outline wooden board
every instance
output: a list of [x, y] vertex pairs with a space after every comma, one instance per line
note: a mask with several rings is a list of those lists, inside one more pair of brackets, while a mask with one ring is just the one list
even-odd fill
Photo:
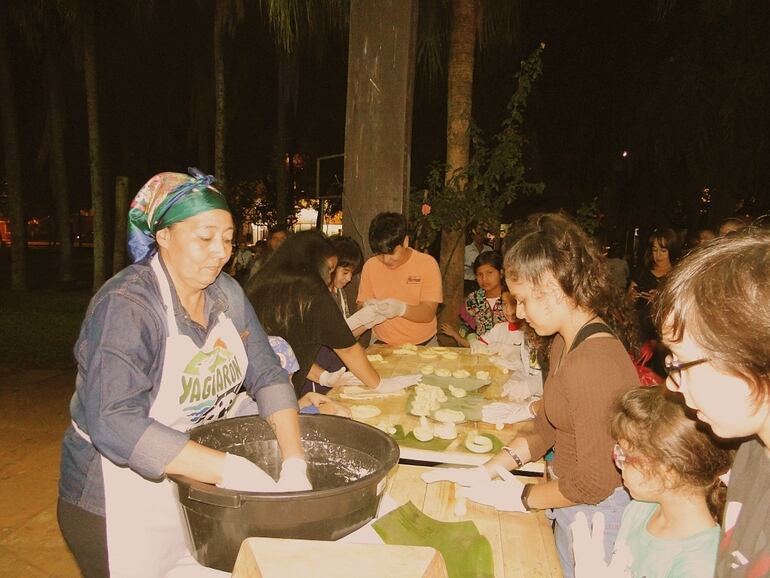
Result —
[[[489, 356], [471, 354], [468, 348], [445, 348], [458, 354], [457, 359], [445, 359], [440, 356], [434, 359], [424, 359], [418, 354], [430, 347], [418, 347], [417, 355], [393, 355], [393, 346], [375, 345], [367, 348], [367, 354], [381, 354], [383, 362], [372, 362], [375, 369], [384, 377], [399, 375], [418, 374], [421, 366], [428, 364], [436, 368], [441, 367], [451, 371], [465, 369], [473, 375], [480, 370], [490, 372], [491, 384], [481, 390], [480, 394], [490, 401], [501, 400], [502, 389], [509, 376], [489, 361]], [[401, 446], [401, 458], [410, 460], [429, 463], [443, 463], [461, 465], [481, 465], [489, 459], [492, 454], [476, 454], [469, 451], [463, 445], [468, 432], [475, 430], [481, 433], [491, 433], [506, 444], [519, 435], [530, 433], [533, 427], [532, 421], [507, 425], [500, 431], [490, 424], [469, 421], [458, 426], [458, 438], [451, 443], [447, 449], [439, 452], [430, 450]], [[386, 421], [400, 424], [407, 433], [419, 425], [419, 418], [408, 413], [407, 402], [412, 388], [399, 394], [378, 399], [360, 400], [341, 399], [336, 391], [329, 392], [329, 396], [348, 408], [358, 405], [375, 405], [383, 413], [373, 418], [359, 420], [374, 426]], [[544, 469], [543, 461], [526, 464], [522, 471], [542, 473]]]
[[[427, 515], [439, 520], [448, 522], [470, 520], [475, 523], [480, 533], [487, 538], [492, 546], [496, 578], [528, 578], [533, 577], [560, 578], [562, 574], [551, 525], [543, 512], [521, 513], [498, 512], [493, 508], [466, 500], [466, 515], [456, 516], [456, 485], [450, 482], [437, 482], [426, 485], [419, 476], [424, 472], [429, 471], [428, 467], [399, 464], [388, 478], [386, 493], [400, 505], [410, 501]], [[523, 483], [539, 483], [531, 477], [519, 477]]]
[[247, 538], [242, 544], [232, 574], [233, 578], [279, 578], [309, 576], [316, 578], [357, 578], [374, 575], [371, 569], [376, 568], [376, 575], [391, 578], [447, 578], [447, 573], [443, 558], [438, 551], [431, 547], [404, 546], [380, 544], [354, 544], [338, 542], [269, 538]]

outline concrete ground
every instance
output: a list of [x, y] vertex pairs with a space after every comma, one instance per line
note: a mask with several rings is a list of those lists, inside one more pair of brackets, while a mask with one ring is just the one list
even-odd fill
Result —
[[69, 423], [68, 402], [74, 390], [75, 370], [14, 370], [0, 368], [0, 406], [2, 413], [0, 424], [0, 576], [35, 578], [73, 578], [81, 575], [59, 531], [56, 519], [57, 486], [59, 474], [59, 457], [62, 434]]

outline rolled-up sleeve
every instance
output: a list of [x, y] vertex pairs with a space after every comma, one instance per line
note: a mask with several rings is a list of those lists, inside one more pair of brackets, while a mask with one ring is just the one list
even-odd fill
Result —
[[84, 423], [78, 425], [85, 428], [97, 450], [115, 464], [128, 467], [147, 478], [156, 479], [163, 476], [167, 464], [175, 458], [189, 439], [187, 434], [161, 424], [149, 417], [154, 384], [149, 376], [159, 373], [152, 369], [162, 362], [165, 344], [164, 333], [156, 318], [145, 305], [130, 297], [120, 293], [112, 293], [107, 295], [95, 306], [86, 331], [88, 335], [78, 353], [81, 372], [77, 386], [77, 396], [84, 413]]
[[242, 300], [243, 316], [245, 322], [244, 343], [249, 362], [244, 382], [244, 387], [249, 394], [257, 403], [261, 417], [265, 418], [277, 411], [289, 408], [298, 410], [298, 404], [294, 389], [285, 370], [281, 367], [279, 359], [271, 347], [266, 334], [258, 320], [252, 306], [244, 296]]

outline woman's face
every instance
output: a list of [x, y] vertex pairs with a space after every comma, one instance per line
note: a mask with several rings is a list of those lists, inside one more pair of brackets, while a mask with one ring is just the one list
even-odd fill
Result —
[[511, 277], [506, 278], [507, 285], [516, 302], [516, 316], [521, 319], [525, 319], [535, 332], [540, 336], [554, 335], [561, 327], [563, 318], [564, 296], [556, 281], [550, 273], [545, 273], [539, 286], [534, 286], [530, 281], [514, 281]]
[[[728, 373], [708, 360], [678, 372], [672, 371], [666, 382], [667, 387], [682, 394], [687, 405], [697, 411], [698, 419], [708, 424], [716, 435], [723, 438], [733, 438], [749, 436], [770, 428], [770, 403], [765, 402], [758, 405], [752, 400], [750, 387], [745, 379]], [[671, 332], [664, 327], [663, 338], [670, 349], [672, 361], [680, 364], [708, 358], [708, 353], [702, 349], [689, 333], [685, 330], [681, 341], [677, 343], [671, 341]]]
[[514, 297], [509, 291], [505, 291], [501, 297], [503, 304], [503, 312], [505, 317], [507, 321], [511, 322], [515, 322], [517, 318], [516, 313], [517, 303]]
[[352, 279], [354, 272], [354, 268], [347, 266], [337, 267], [334, 271], [333, 277], [334, 279], [333, 284], [335, 289], [341, 289], [348, 285]]
[[657, 238], [653, 239], [652, 246], [652, 257], [654, 265], [659, 266], [667, 267], [671, 266], [670, 258], [668, 248], [662, 245]]
[[476, 279], [479, 286], [486, 292], [496, 291], [501, 287], [502, 271], [489, 264], [484, 264], [477, 267], [476, 272]]
[[213, 283], [231, 256], [233, 242], [234, 228], [231, 214], [226, 210], [214, 209], [199, 214], [159, 231], [156, 236], [164, 261], [178, 289], [202, 290]]
[[644, 501], [658, 501], [661, 495], [666, 489], [659, 476], [651, 475], [648, 471], [650, 463], [644, 463], [646, 458], [630, 449], [628, 445], [621, 440], [618, 444], [622, 449], [625, 456], [625, 460], [623, 466], [620, 470], [624, 485], [634, 499]]

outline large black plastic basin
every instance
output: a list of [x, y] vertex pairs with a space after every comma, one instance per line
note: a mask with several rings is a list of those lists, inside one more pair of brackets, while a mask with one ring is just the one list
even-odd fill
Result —
[[[192, 552], [197, 561], [203, 565], [228, 572], [232, 571], [241, 543], [245, 538], [253, 536], [303, 539], [336, 540], [359, 528], [374, 517], [385, 486], [385, 477], [398, 461], [400, 449], [390, 436], [371, 426], [342, 417], [323, 415], [300, 415], [301, 436], [309, 468], [308, 474], [314, 489], [310, 491], [273, 493], [242, 492], [224, 489], [179, 475], [168, 476], [178, 486], [179, 499], [187, 524]], [[205, 446], [243, 456], [256, 463], [277, 479], [280, 468], [280, 454], [273, 430], [267, 422], [257, 417], [243, 417], [207, 423], [190, 430], [191, 439]]]

